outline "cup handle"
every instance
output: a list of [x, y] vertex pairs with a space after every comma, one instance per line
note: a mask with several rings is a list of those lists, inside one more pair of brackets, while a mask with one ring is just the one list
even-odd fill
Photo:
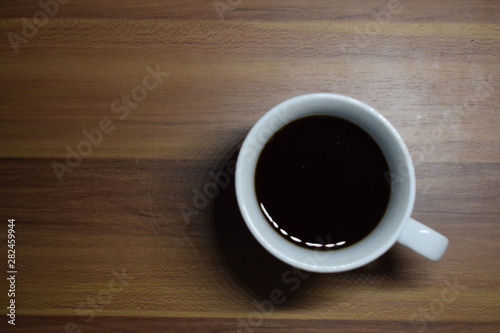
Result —
[[398, 242], [410, 248], [421, 255], [431, 260], [436, 261], [440, 260], [447, 248], [449, 242], [447, 238], [441, 234], [419, 222], [411, 218], [410, 218], [405, 228], [399, 238]]

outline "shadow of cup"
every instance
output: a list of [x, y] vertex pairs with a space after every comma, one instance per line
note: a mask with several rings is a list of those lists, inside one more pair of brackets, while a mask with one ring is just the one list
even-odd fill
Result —
[[240, 143], [229, 150], [211, 177], [220, 184], [220, 190], [217, 196], [212, 199], [212, 218], [218, 254], [228, 274], [251, 297], [268, 304], [272, 301], [273, 306], [292, 306], [308, 295], [311, 290], [317, 288], [333, 288], [336, 292], [341, 292], [342, 288], [357, 287], [361, 285], [399, 286], [404, 285], [411, 285], [414, 278], [407, 267], [410, 263], [401, 254], [407, 255], [406, 251], [401, 251], [401, 247], [397, 245], [375, 261], [361, 268], [341, 273], [322, 274], [303, 271], [284, 263], [272, 255], [259, 244], [247, 227], [240, 213], [237, 202], [234, 184], [234, 172]]

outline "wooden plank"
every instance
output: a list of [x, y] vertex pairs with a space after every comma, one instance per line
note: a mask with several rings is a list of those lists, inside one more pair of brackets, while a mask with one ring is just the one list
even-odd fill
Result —
[[[500, 297], [499, 220], [500, 212], [499, 59], [500, 49], [499, 2], [490, 1], [395, 1], [365, 0], [356, 2], [308, 1], [148, 1], [71, 1], [60, 5], [56, 13], [44, 25], [39, 2], [6, 0], [0, 14], [0, 88], [0, 222], [1, 281], [6, 281], [7, 219], [16, 218], [16, 326], [7, 324], [8, 283], [0, 283], [1, 332], [110, 332], [114, 331], [287, 332], [491, 332], [500, 330]], [[238, 147], [253, 124], [272, 106], [295, 95], [320, 91], [341, 93], [361, 100], [378, 109], [399, 130], [415, 162], [417, 193], [413, 217], [448, 236], [451, 247], [439, 263], [429, 262], [399, 244], [367, 267], [340, 274], [313, 274], [295, 270], [272, 257], [250, 236], [236, 205], [233, 177], [218, 183], [216, 195], [204, 192], [237, 156]], [[38, 30], [29, 34], [25, 18], [32, 21], [39, 14]], [[17, 46], [11, 44], [13, 34], [26, 39]], [[282, 303], [275, 299], [276, 292], [282, 293]]]

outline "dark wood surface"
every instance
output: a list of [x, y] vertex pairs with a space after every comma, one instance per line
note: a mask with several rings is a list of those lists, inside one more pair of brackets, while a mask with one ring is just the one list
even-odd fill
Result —
[[[500, 331], [500, 134], [500, 84], [500, 3], [496, 1], [263, 1], [259, 0], [183, 1], [64, 1], [49, 8], [46, 22], [37, 1], [3, 1], [0, 16], [0, 235], [0, 331], [5, 332], [494, 332]], [[372, 105], [392, 122], [406, 142], [415, 164], [418, 186], [414, 217], [450, 238], [450, 248], [441, 261], [435, 264], [398, 245], [371, 265], [348, 273], [320, 275], [296, 271], [272, 258], [251, 238], [236, 208], [232, 178], [208, 198], [201, 195], [218, 174], [232, 169], [239, 145], [254, 122], [275, 104], [299, 94], [322, 91], [346, 94]], [[8, 324], [7, 244], [9, 219], [16, 219], [16, 326]], [[277, 289], [285, 299], [280, 305], [271, 302]], [[39, 26], [30, 30], [34, 15]]]

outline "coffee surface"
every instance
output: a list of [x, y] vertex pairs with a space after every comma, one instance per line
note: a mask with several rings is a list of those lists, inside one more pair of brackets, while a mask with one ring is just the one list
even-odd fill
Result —
[[266, 144], [258, 160], [255, 177], [255, 187], [257, 198], [263, 213], [276, 231], [281, 235], [294, 244], [312, 249], [331, 250], [339, 249], [353, 244], [365, 238], [377, 225], [383, 216], [388, 204], [390, 193], [390, 185], [387, 177], [389, 169], [383, 153], [371, 136], [358, 126], [341, 118], [317, 115], [297, 119], [281, 128]]

